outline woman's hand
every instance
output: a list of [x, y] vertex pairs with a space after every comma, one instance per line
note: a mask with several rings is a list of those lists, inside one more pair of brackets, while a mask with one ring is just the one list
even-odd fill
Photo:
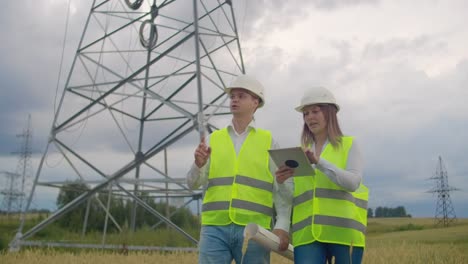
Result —
[[276, 179], [278, 183], [282, 183], [289, 178], [293, 176], [294, 172], [294, 169], [289, 167], [285, 165], [280, 166], [278, 169], [275, 173]]
[[317, 164], [319, 161], [319, 157], [316, 157], [315, 153], [309, 148], [305, 149], [304, 151], [308, 159], [311, 164]]

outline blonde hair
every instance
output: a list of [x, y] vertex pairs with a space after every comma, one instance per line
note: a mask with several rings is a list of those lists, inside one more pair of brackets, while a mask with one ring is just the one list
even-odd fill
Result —
[[[343, 134], [339, 125], [337, 117], [337, 109], [335, 105], [329, 104], [318, 104], [320, 110], [323, 114], [326, 122], [327, 122], [327, 129], [328, 139], [332, 146], [336, 148], [340, 147], [342, 142], [341, 138]], [[315, 136], [310, 130], [304, 121], [303, 129], [301, 137], [301, 142], [303, 146], [308, 146], [312, 145], [315, 141]]]

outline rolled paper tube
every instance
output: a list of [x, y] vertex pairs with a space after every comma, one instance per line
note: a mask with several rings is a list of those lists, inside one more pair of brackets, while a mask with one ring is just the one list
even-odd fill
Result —
[[252, 239], [264, 247], [273, 251], [280, 255], [294, 261], [294, 249], [290, 243], [285, 251], [279, 251], [278, 249], [280, 241], [279, 237], [271, 232], [256, 224], [250, 223], [245, 227], [244, 232], [244, 243], [251, 239]]

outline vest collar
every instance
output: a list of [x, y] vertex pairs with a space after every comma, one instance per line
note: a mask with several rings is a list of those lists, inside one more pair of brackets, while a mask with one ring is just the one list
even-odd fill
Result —
[[231, 119], [230, 123], [227, 126], [228, 130], [233, 132], [234, 133], [238, 136], [242, 135], [247, 134], [253, 129], [255, 131], [257, 127], [254, 118], [247, 126], [244, 132], [240, 134], [234, 129], [234, 125]]

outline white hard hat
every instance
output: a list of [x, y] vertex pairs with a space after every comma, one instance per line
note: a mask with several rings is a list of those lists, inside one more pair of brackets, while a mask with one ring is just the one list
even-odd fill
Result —
[[336, 100], [332, 93], [327, 89], [323, 87], [314, 87], [308, 90], [307, 90], [301, 100], [300, 106], [296, 107], [296, 111], [301, 112], [305, 106], [317, 104], [332, 104], [336, 106], [338, 112], [340, 108], [339, 106], [336, 102]]
[[260, 102], [258, 108], [262, 107], [264, 104], [264, 88], [262, 84], [252, 77], [247, 75], [239, 75], [229, 86], [225, 88], [225, 93], [229, 94], [231, 89], [236, 88], [241, 88], [249, 91], [253, 93], [259, 97], [260, 98]]

